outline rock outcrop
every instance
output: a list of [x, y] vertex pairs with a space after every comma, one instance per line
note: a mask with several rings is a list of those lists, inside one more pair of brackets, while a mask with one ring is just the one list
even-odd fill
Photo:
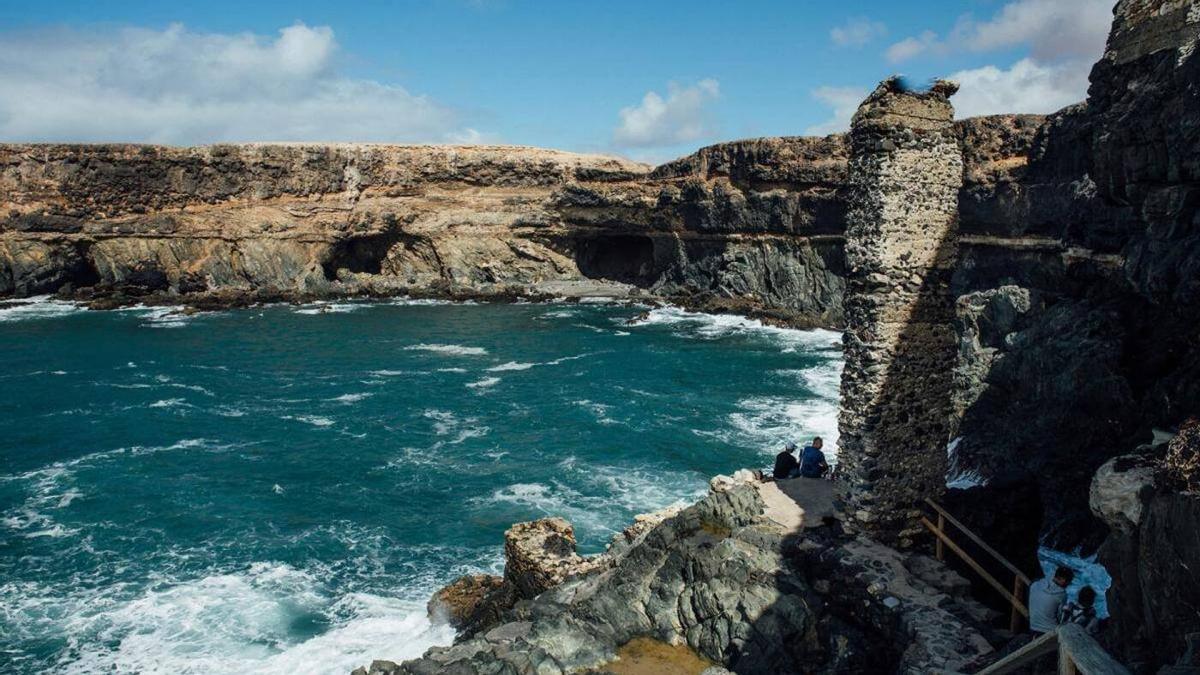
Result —
[[1191, 422], [1166, 447], [1145, 447], [1140, 455], [1123, 456], [1105, 464], [1097, 474], [1092, 491], [1092, 508], [1112, 528], [1099, 553], [1099, 558], [1114, 579], [1109, 595], [1110, 622], [1109, 641], [1125, 660], [1151, 673], [1161, 666], [1174, 664], [1189, 652], [1189, 641], [1200, 635], [1200, 586], [1196, 582], [1195, 570], [1200, 561], [1200, 494], [1179, 481], [1170, 457], [1200, 455], [1200, 423]]
[[430, 616], [435, 620], [445, 620], [459, 630], [459, 637], [468, 637], [490, 629], [500, 622], [502, 617], [519, 602], [532, 599], [572, 578], [609, 564], [608, 556], [586, 557], [578, 556], [573, 526], [562, 518], [548, 518], [535, 521], [517, 523], [505, 532], [505, 567], [503, 577], [477, 574], [460, 577], [433, 595], [428, 605]]
[[852, 123], [848, 223], [846, 237], [847, 294], [844, 302], [847, 328], [844, 337], [846, 362], [841, 385], [839, 483], [848, 507], [860, 526], [887, 540], [908, 546], [921, 531], [919, 502], [944, 491], [947, 471], [945, 447], [949, 439], [952, 365], [956, 355], [956, 341], [952, 326], [953, 306], [949, 282], [957, 257], [958, 199], [964, 169], [949, 98], [958, 86], [941, 81], [925, 92], [907, 91], [897, 77], [882, 83], [857, 110]]
[[[1011, 124], [961, 123], [967, 162], [960, 202], [961, 258], [954, 277], [954, 293], [960, 296], [959, 352], [955, 465], [988, 478], [1020, 469], [1038, 478], [1046, 511], [1043, 531], [1049, 544], [1092, 551], [1106, 530], [1087, 508], [1092, 475], [1108, 460], [1148, 440], [1153, 428], [1174, 428], [1200, 407], [1200, 232], [1196, 228], [1200, 190], [1200, 89], [1200, 60], [1194, 52], [1200, 29], [1200, 3], [1169, 0], [1121, 0], [1115, 6], [1113, 28], [1104, 57], [1093, 68], [1088, 100], [1043, 119], [1022, 118]], [[982, 146], [1000, 160], [982, 172], [970, 152]]]
[[683, 510], [642, 520], [653, 524], [624, 546], [609, 547], [605, 564], [561, 582], [530, 601], [516, 604], [498, 625], [458, 641], [454, 646], [433, 648], [421, 658], [401, 664], [377, 661], [359, 672], [380, 675], [447, 672], [468, 673], [534, 673], [601, 672], [631, 644], [673, 645], [689, 654], [689, 663], [717, 663], [735, 672], [926, 672], [939, 668], [957, 669], [994, 651], [977, 624], [965, 617], [967, 582], [927, 556], [901, 553], [866, 539], [845, 535], [837, 524], [818, 524], [798, 532], [767, 516], [756, 481], [722, 480], [706, 498]]

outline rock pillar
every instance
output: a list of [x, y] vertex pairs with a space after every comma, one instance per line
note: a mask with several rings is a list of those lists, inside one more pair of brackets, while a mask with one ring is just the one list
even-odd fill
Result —
[[953, 125], [953, 109], [948, 100], [958, 86], [943, 80], [927, 91], [909, 91], [897, 77], [880, 84], [855, 113], [851, 130], [850, 190], [845, 248], [847, 265], [845, 366], [841, 387], [839, 492], [851, 516], [861, 527], [885, 542], [906, 546], [921, 532], [919, 504], [923, 498], [940, 496], [945, 486], [952, 378], [957, 346], [952, 326], [953, 299], [948, 288], [956, 255], [958, 193], [962, 183], [962, 156]]

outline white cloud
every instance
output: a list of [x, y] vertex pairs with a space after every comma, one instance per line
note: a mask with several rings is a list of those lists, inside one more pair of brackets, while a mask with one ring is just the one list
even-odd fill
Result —
[[646, 93], [639, 105], [622, 108], [619, 113], [620, 122], [614, 133], [614, 144], [620, 147], [663, 147], [695, 141], [713, 133], [713, 126], [706, 106], [720, 97], [719, 84], [715, 79], [704, 79], [691, 86], [681, 86], [676, 83], [669, 83], [666, 98], [653, 91]]
[[833, 28], [830, 32], [830, 37], [834, 44], [841, 47], [862, 47], [876, 39], [886, 35], [887, 31], [886, 25], [881, 22], [871, 20], [864, 17], [854, 17], [841, 26]]
[[1046, 66], [1031, 58], [1024, 58], [1007, 69], [989, 66], [952, 73], [949, 78], [959, 83], [961, 88], [952, 100], [958, 118], [999, 113], [1049, 113], [1082, 100], [1086, 94], [1090, 61], [1074, 60]]
[[11, 141], [125, 141], [185, 144], [238, 141], [329, 141], [440, 142], [482, 138], [479, 132], [461, 125], [454, 111], [396, 85], [350, 78], [338, 70], [338, 46], [331, 28], [297, 24], [281, 29], [276, 36], [192, 32], [177, 24], [162, 30], [131, 28], [11, 32], [0, 38], [0, 139]]
[[937, 35], [933, 32], [928, 30], [916, 37], [910, 37], [893, 44], [887, 49], [886, 54], [888, 60], [894, 63], [910, 59], [922, 53], [938, 47]]
[[822, 123], [808, 127], [805, 131], [805, 135], [820, 136], [847, 131], [851, 120], [858, 107], [871, 91], [869, 89], [854, 87], [840, 87], [824, 86], [813, 91], [812, 96], [826, 106], [832, 109], [832, 116]]
[[1004, 5], [990, 20], [979, 22], [970, 13], [960, 16], [955, 26], [945, 38], [939, 38], [934, 32], [926, 31], [917, 37], [909, 37], [892, 45], [888, 52], [889, 59], [895, 63], [924, 54], [945, 54], [955, 52], [988, 52], [1020, 45], [1029, 45], [1031, 56], [1040, 61], [1082, 58], [1096, 58], [1102, 52], [1112, 19], [1113, 0], [1014, 0]]

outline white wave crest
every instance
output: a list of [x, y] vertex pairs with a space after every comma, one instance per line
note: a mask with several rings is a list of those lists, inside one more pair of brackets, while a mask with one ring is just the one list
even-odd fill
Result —
[[85, 307], [74, 302], [58, 300], [48, 295], [19, 299], [0, 301], [0, 322], [9, 322], [58, 318], [87, 311]]
[[372, 393], [366, 392], [361, 393], [348, 393], [326, 400], [346, 404], [351, 404], [359, 402], [373, 395]]
[[488, 354], [485, 348], [478, 347], [444, 344], [426, 344], [425, 343], [404, 347], [408, 351], [425, 351], [450, 355], [461, 356], [480, 356]]
[[598, 423], [608, 425], [620, 423], [608, 416], [608, 412], [612, 409], [611, 405], [595, 402], [588, 400], [579, 400], [572, 402], [576, 405], [585, 409], [594, 415]]
[[179, 398], [175, 398], [171, 399], [162, 399], [148, 405], [149, 408], [168, 408], [188, 406], [187, 402], [183, 399]]
[[[486, 436], [490, 431], [489, 427], [478, 424], [479, 420], [474, 417], [460, 418], [453, 412], [431, 409], [424, 412], [423, 417], [432, 420], [435, 434], [439, 436], [454, 436], [451, 440], [443, 442], [452, 445], [459, 444], [469, 439]], [[434, 447], [440, 447], [441, 443]]]
[[[431, 646], [451, 643], [455, 632], [446, 625], [431, 624], [422, 603], [358, 592], [335, 596], [329, 592], [316, 574], [279, 563], [256, 563], [243, 570], [157, 584], [133, 596], [121, 596], [119, 585], [102, 589], [64, 589], [30, 584], [4, 585], [2, 597], [21, 633], [60, 635], [71, 646], [72, 660], [60, 663], [55, 672], [83, 674], [119, 672], [200, 674], [273, 673], [345, 673], [376, 658], [399, 660], [417, 657]], [[330, 626], [313, 637], [299, 638], [293, 626], [320, 616]]]
[[783, 352], [840, 351], [841, 333], [824, 329], [803, 330], [766, 325], [760, 320], [734, 315], [716, 315], [691, 312], [675, 307], [654, 308], [643, 316], [625, 323], [634, 326], [653, 326], [658, 325], [678, 327], [680, 336], [704, 339], [719, 339], [733, 336], [744, 335], [763, 337], [781, 345]]
[[336, 422], [328, 417], [313, 415], [287, 415], [281, 417], [281, 419], [299, 421], [317, 427], [322, 428], [331, 426]]
[[739, 411], [728, 415], [729, 428], [693, 430], [698, 435], [715, 437], [732, 445], [760, 450], [780, 447], [788, 441], [800, 443], [816, 436], [823, 437], [825, 453], [831, 464], [836, 462], [838, 430], [836, 401], [814, 399], [798, 401], [782, 397], [752, 397], [738, 402]]
[[502, 380], [498, 377], [487, 377], [467, 384], [466, 387], [477, 390], [491, 388], [497, 384]]
[[498, 372], [521, 371], [527, 370], [537, 365], [537, 364], [532, 363], [509, 361], [509, 362], [488, 368], [487, 372]]
[[317, 315], [331, 313], [348, 313], [356, 311], [370, 305], [366, 303], [314, 303], [295, 310], [295, 314], [310, 315]]

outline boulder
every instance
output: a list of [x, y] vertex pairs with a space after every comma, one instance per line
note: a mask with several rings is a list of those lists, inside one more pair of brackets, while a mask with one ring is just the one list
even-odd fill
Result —
[[590, 570], [598, 565], [600, 561], [579, 556], [576, 551], [576, 542], [572, 525], [562, 518], [548, 518], [540, 520], [515, 524], [505, 534], [505, 550], [506, 560], [503, 581], [514, 589], [518, 598], [532, 598], [572, 577]]
[[1091, 483], [1089, 502], [1092, 512], [1114, 530], [1128, 532], [1136, 528], [1141, 521], [1145, 505], [1153, 494], [1158, 463], [1145, 456], [1135, 455], [1123, 455], [1109, 460], [1098, 469]]
[[452, 627], [460, 630], [472, 628], [480, 619], [481, 609], [485, 608], [487, 599], [503, 587], [503, 579], [493, 575], [478, 574], [462, 576], [435, 593], [426, 607], [432, 619], [445, 619]]
[[518, 602], [531, 599], [573, 577], [603, 566], [609, 559], [603, 556], [588, 558], [577, 555], [573, 527], [561, 517], [514, 524], [505, 534], [506, 563], [503, 577], [481, 574], [460, 577], [434, 594], [426, 606], [430, 616], [433, 620], [445, 620], [458, 630], [461, 640], [491, 629], [502, 621], [504, 617]]

